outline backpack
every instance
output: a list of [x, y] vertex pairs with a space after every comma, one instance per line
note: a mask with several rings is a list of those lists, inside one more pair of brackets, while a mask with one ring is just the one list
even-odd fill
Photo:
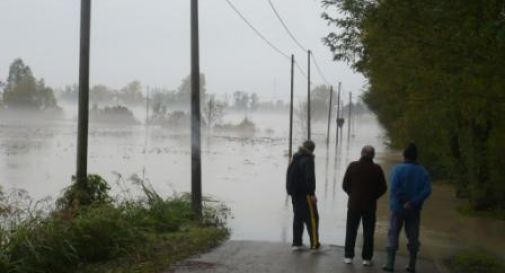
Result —
[[286, 190], [288, 195], [293, 195], [296, 191], [296, 184], [295, 173], [297, 162], [299, 160], [292, 160], [289, 165], [287, 170], [286, 181]]

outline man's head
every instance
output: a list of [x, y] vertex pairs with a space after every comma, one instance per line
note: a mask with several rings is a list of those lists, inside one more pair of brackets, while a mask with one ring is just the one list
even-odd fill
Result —
[[310, 140], [306, 140], [303, 144], [302, 147], [307, 150], [311, 152], [312, 153], [314, 152], [315, 148], [315, 144], [314, 142]]
[[416, 161], [417, 159], [418, 154], [417, 147], [414, 143], [409, 143], [408, 145], [403, 152], [403, 156], [405, 160]]
[[361, 157], [364, 158], [371, 160], [373, 160], [374, 156], [375, 156], [375, 152], [374, 147], [370, 145], [367, 145], [363, 147], [361, 151]]

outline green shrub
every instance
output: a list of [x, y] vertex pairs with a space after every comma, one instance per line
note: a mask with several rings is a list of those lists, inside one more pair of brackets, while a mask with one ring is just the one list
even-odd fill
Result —
[[[148, 257], [145, 253], [153, 252], [151, 245], [166, 241], [166, 236], [185, 232], [195, 228], [199, 228], [220, 231], [211, 233], [221, 240], [227, 232], [223, 225], [225, 216], [216, 215], [226, 210], [205, 207], [205, 221], [198, 221], [192, 212], [189, 194], [164, 199], [142, 181], [137, 184], [143, 188], [144, 196], [134, 200], [113, 201], [108, 192], [110, 188], [105, 180], [96, 175], [90, 175], [88, 179], [89, 185], [85, 187], [79, 186], [75, 182], [65, 190], [62, 197], [57, 200], [56, 210], [43, 214], [36, 213], [33, 217], [22, 220], [15, 227], [8, 230], [0, 228], [0, 273], [42, 273], [47, 272], [55, 273], [72, 272], [84, 265], [95, 263], [102, 263], [122, 257], [126, 257], [134, 253], [138, 255]], [[196, 250], [202, 248], [190, 242], [187, 247]], [[212, 237], [203, 233], [203, 241], [210, 242]]]

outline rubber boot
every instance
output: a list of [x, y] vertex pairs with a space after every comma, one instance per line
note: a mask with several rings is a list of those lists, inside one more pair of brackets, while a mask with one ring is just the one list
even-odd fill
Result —
[[406, 266], [406, 271], [409, 272], [414, 273], [416, 272], [416, 268], [417, 252], [410, 252], [409, 259], [409, 263], [407, 267]]
[[387, 257], [386, 264], [382, 267], [383, 271], [392, 272], [394, 272], [394, 268], [396, 251], [392, 249], [388, 248], [387, 251]]

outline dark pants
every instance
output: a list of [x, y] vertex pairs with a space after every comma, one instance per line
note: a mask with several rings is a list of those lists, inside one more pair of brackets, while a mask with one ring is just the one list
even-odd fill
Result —
[[347, 215], [346, 233], [345, 248], [345, 258], [353, 258], [355, 255], [355, 251], [354, 251], [356, 240], [358, 228], [361, 220], [363, 224], [363, 236], [364, 242], [362, 252], [362, 258], [365, 260], [371, 260], [373, 256], [374, 242], [374, 237], [375, 225], [376, 219], [375, 212], [363, 212], [348, 210]]
[[390, 221], [390, 225], [388, 233], [388, 249], [394, 251], [398, 250], [399, 235], [401, 231], [403, 224], [405, 224], [405, 231], [408, 241], [407, 247], [410, 253], [414, 254], [418, 252], [420, 244], [419, 239], [420, 215], [420, 210], [407, 210], [401, 213], [391, 212]]
[[301, 246], [304, 228], [306, 224], [309, 235], [311, 248], [315, 248], [319, 247], [319, 238], [318, 231], [319, 217], [317, 209], [317, 205], [312, 202], [309, 196], [292, 196], [292, 201], [294, 214], [293, 225], [293, 246]]

